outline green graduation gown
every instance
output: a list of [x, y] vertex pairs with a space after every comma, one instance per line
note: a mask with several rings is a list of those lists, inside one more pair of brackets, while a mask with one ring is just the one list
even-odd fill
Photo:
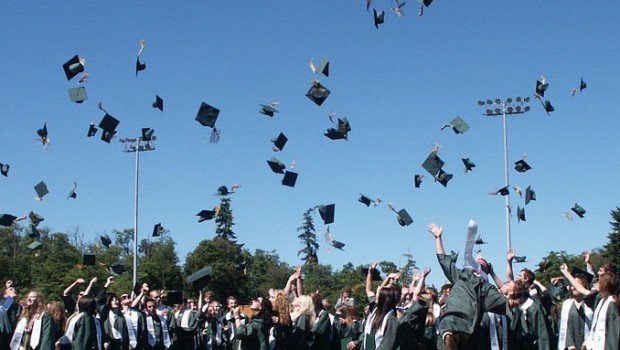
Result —
[[238, 327], [236, 331], [236, 335], [241, 342], [241, 350], [268, 350], [268, 330], [264, 330], [264, 323], [262, 319], [254, 319], [246, 324], [242, 324]]

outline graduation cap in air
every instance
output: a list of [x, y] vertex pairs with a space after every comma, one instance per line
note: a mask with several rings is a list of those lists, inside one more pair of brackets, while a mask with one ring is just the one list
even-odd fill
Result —
[[116, 129], [120, 122], [119, 120], [107, 113], [106, 113], [98, 125], [103, 131], [101, 136], [101, 140], [107, 143], [110, 143], [111, 139], [117, 135]]
[[78, 103], [82, 103], [89, 98], [87, 98], [86, 90], [84, 86], [78, 86], [80, 87], [72, 88], [68, 89], [68, 91], [69, 97], [72, 102]]
[[436, 176], [436, 181], [438, 182], [445, 187], [447, 187], [448, 182], [453, 178], [453, 174], [449, 174], [444, 171], [441, 168], [439, 172]]
[[94, 123], [90, 123], [89, 128], [87, 133], [87, 137], [91, 137], [95, 136], [98, 130]]
[[158, 109], [163, 112], [164, 106], [164, 102], [162, 98], [158, 95], [157, 94], [155, 100], [152, 104], [152, 107]]
[[111, 245], [112, 241], [107, 234], [105, 234], [101, 236], [100, 239], [101, 244], [107, 248]]
[[458, 116], [451, 120], [449, 124], [446, 124], [442, 126], [441, 130], [443, 130], [448, 127], [452, 129], [456, 134], [461, 134], [465, 132], [470, 128], [468, 124], [461, 118]]
[[526, 262], [526, 258], [528, 257], [524, 256], [514, 256], [514, 261], [518, 263], [522, 263]]
[[335, 210], [335, 204], [331, 204], [327, 205], [321, 205], [318, 207], [318, 211], [325, 225], [326, 225], [330, 224], [334, 222]]
[[549, 100], [545, 100], [543, 104], [544, 109], [546, 112], [548, 116], [550, 114], [548, 113], [555, 111], [555, 110], [550, 101]]
[[68, 81], [69, 80], [70, 80], [80, 73], [84, 71], [84, 67], [83, 62], [78, 56], [79, 55], [76, 55], [73, 57], [68, 61], [62, 65], [64, 71]]
[[73, 198], [74, 199], [78, 198], [77, 197], [76, 188], [77, 190], [77, 182], [74, 181], [74, 186], [72, 190], [68, 193], [67, 199]]
[[274, 139], [270, 140], [273, 142], [274, 146], [273, 150], [276, 151], [282, 151], [288, 140], [288, 139], [281, 131], [278, 136]]
[[274, 173], [280, 174], [284, 174], [284, 170], [286, 167], [283, 163], [276, 158], [274, 157], [272, 157], [270, 161], [269, 159], [267, 162], [269, 166]]
[[41, 222], [45, 220], [42, 216], [37, 213], [33, 211], [31, 211], [28, 215], [28, 217], [31, 222], [35, 227], [39, 225], [40, 223]]
[[44, 198], [43, 197], [49, 193], [49, 191], [45, 182], [41, 181], [34, 187], [37, 197], [35, 197], [35, 200], [40, 201]]
[[374, 200], [369, 197], [365, 195], [360, 193], [360, 197], [358, 199], [359, 202], [362, 203], [368, 207], [369, 207], [372, 202], [376, 207], [379, 204], [377, 203], [381, 200]]
[[218, 187], [217, 192], [215, 195], [222, 196], [226, 196], [235, 193], [234, 190], [239, 187], [241, 186], [237, 185], [232, 185], [230, 191], [227, 186], [223, 185]]
[[425, 160], [422, 165], [422, 167], [426, 170], [434, 177], [439, 173], [444, 165], [445, 164], [443, 160], [436, 155], [438, 154], [434, 151], [432, 151]]
[[331, 240], [330, 242], [329, 240], [329, 244], [335, 248], [340, 250], [344, 250], [345, 243], [335, 240]]
[[154, 133], [155, 130], [151, 128], [142, 128], [141, 131], [141, 140], [144, 141], [151, 141], [155, 140]]
[[166, 300], [166, 305], [178, 305], [183, 304], [183, 293], [180, 291], [170, 291], [167, 293]]
[[530, 201], [535, 200], [536, 200], [536, 196], [534, 190], [531, 189], [531, 185], [526, 188], [525, 199], [525, 205], [529, 204]]
[[109, 271], [110, 275], [115, 276], [120, 275], [128, 271], [126, 269], [122, 264], [117, 263], [115, 264], [114, 264], [109, 267]]
[[34, 224], [31, 223], [26, 230], [29, 237], [38, 239], [42, 236], [41, 235], [37, 228]]
[[[379, 270], [375, 268], [376, 269], [371, 270], [372, 277], [372, 281], [382, 281], [382, 279], [381, 274]], [[363, 268], [362, 267], [361, 272], [364, 276], [367, 276], [369, 272], [369, 268]]]
[[587, 87], [587, 85], [585, 81], [581, 77], [579, 90], [580, 92]]
[[474, 243], [477, 245], [487, 244], [488, 243], [484, 241], [480, 235], [479, 234]]
[[325, 77], [329, 77], [329, 61], [327, 60], [322, 60], [321, 63], [316, 69], [315, 73], [321, 75], [319, 74], [323, 74]]
[[211, 127], [213, 130], [210, 139], [211, 143], [217, 143], [219, 140], [219, 130], [215, 126], [220, 110], [206, 103], [202, 102], [197, 113], [195, 120], [199, 122], [202, 126]]
[[338, 128], [331, 128], [327, 129], [327, 131], [324, 135], [332, 140], [344, 139], [347, 140], [348, 138], [348, 133], [351, 129], [350, 124], [347, 118], [338, 118]]
[[307, 91], [306, 96], [317, 105], [321, 106], [330, 94], [330, 90], [324, 86], [317, 80], [313, 80], [310, 89]]
[[36, 250], [41, 249], [42, 243], [40, 241], [36, 240], [34, 241], [28, 245], [28, 249], [32, 250]]
[[594, 275], [577, 267], [572, 267], [571, 271], [571, 275], [574, 277], [580, 277], [584, 278], [587, 282], [589, 287], [589, 285], [591, 285], [593, 278], [594, 280]]
[[6, 177], [8, 177], [9, 169], [10, 169], [10, 165], [8, 164], [6, 164], [0, 163], [0, 174]]
[[403, 208], [397, 212], [397, 220], [400, 226], [408, 226], [413, 223], [413, 220], [407, 211]]
[[546, 78], [543, 76], [542, 75], [538, 81], [537, 79], [535, 91], [535, 95], [538, 97], [544, 97], [545, 92], [547, 89], [549, 85], [546, 81]]
[[8, 214], [0, 214], [0, 226], [4, 226], [8, 227], [12, 225], [17, 218], [18, 217]]
[[271, 105], [266, 105], [260, 104], [261, 108], [259, 111], [262, 114], [266, 115], [270, 117], [273, 117], [275, 113], [276, 113], [280, 112]]
[[86, 266], [92, 266], [96, 265], [96, 255], [92, 254], [84, 254], [83, 257], [83, 265]]
[[526, 221], [525, 210], [525, 208], [522, 208], [518, 206], [517, 209], [517, 216], [518, 222], [522, 221]]
[[138, 55], [136, 62], [135, 71], [135, 75], [137, 78], [138, 72], [142, 71], [146, 69], [146, 64], [144, 61], [140, 60], [140, 58]]
[[501, 196], [505, 196], [509, 194], [510, 192], [508, 186], [504, 187], [503, 187], [496, 191], [491, 192], [488, 194], [495, 195], [500, 194]]
[[160, 237], [162, 233], [164, 230], [163, 225], [162, 227], [161, 223], [156, 223], [158, 224], [155, 224], [153, 229], [152, 236], [153, 237]]
[[295, 187], [296, 182], [297, 180], [298, 174], [294, 172], [289, 171], [285, 171], [284, 176], [282, 180], [282, 185], [290, 187]]
[[216, 211], [214, 210], [202, 210], [197, 214], [195, 215], [199, 216], [199, 220], [198, 221], [199, 223], [204, 221], [213, 219], [215, 217]]
[[514, 167], [517, 172], [521, 172], [522, 173], [527, 171], [531, 169], [531, 167], [524, 159], [518, 160], [520, 161], [515, 162], [515, 167]]
[[377, 29], [379, 25], [384, 23], [385, 12], [381, 10], [382, 11], [378, 11], [375, 9], [373, 9], [374, 24]]
[[212, 272], [211, 267], [206, 267], [201, 269], [193, 273], [187, 277], [187, 282], [192, 285], [195, 290], [199, 290], [204, 288], [210, 280]]
[[463, 164], [464, 164], [464, 168], [466, 173], [473, 170], [474, 167], [476, 167], [476, 164], [472, 162], [469, 158], [462, 158]]
[[571, 209], [575, 214], [581, 218], [583, 218], [586, 212], [586, 210], [580, 206], [576, 203], [575, 203], [574, 207], [571, 208]]
[[419, 188], [423, 180], [423, 175], [415, 174], [414, 177], [414, 184], [415, 188]]
[[47, 127], [45, 122], [44, 125], [41, 129], [39, 129], [37, 130], [37, 134], [39, 137], [43, 145], [46, 146], [49, 144], [48, 132]]

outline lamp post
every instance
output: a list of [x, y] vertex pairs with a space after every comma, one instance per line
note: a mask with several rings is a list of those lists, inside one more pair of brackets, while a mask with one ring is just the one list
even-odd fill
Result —
[[138, 207], [139, 172], [139, 167], [140, 153], [155, 150], [155, 148], [152, 143], [156, 140], [153, 129], [149, 128], [142, 128], [142, 136], [136, 139], [127, 138], [118, 140], [126, 146], [123, 152], [132, 153], [136, 153], [135, 164], [135, 180], [134, 203], [134, 227], [133, 244], [134, 242], [133, 251], [133, 270], [132, 281], [134, 287], [137, 282], [137, 270], [138, 266], [137, 262], [138, 248]]
[[[503, 136], [504, 158], [505, 181], [505, 185], [508, 189], [509, 183], [509, 171], [508, 154], [507, 131], [507, 115], [522, 114], [529, 111], [531, 106], [527, 105], [530, 100], [529, 96], [524, 98], [518, 97], [515, 98], [507, 98], [503, 100], [498, 98], [494, 100], [478, 101], [478, 106], [486, 106], [486, 109], [483, 115], [490, 116], [502, 116], [503, 124]], [[511, 226], [510, 219], [511, 213], [510, 200], [510, 196], [508, 193], [505, 197], [507, 252], [511, 250]]]

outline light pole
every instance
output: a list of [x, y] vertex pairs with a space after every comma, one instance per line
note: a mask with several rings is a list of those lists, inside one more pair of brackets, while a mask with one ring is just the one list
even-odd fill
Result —
[[[486, 109], [483, 115], [490, 116], [502, 116], [503, 122], [503, 137], [504, 155], [505, 185], [507, 189], [510, 184], [509, 179], [508, 146], [507, 141], [507, 115], [522, 114], [529, 111], [530, 109], [529, 105], [525, 105], [531, 101], [529, 97], [522, 98], [517, 96], [515, 99], [511, 98], [506, 98], [504, 101], [498, 98], [494, 100], [478, 101], [478, 106], [486, 106]], [[508, 193], [505, 197], [507, 252], [511, 250], [511, 228], [510, 219], [511, 213], [510, 200], [510, 196]]]
[[137, 270], [138, 266], [137, 262], [138, 248], [138, 213], [139, 173], [139, 165], [140, 153], [155, 150], [155, 148], [152, 143], [156, 140], [153, 129], [149, 128], [142, 128], [142, 136], [136, 139], [127, 138], [118, 140], [126, 146], [123, 152], [132, 153], [136, 153], [135, 168], [135, 181], [134, 204], [134, 232], [133, 241], [134, 245], [133, 250], [133, 270], [132, 281], [134, 287], [137, 282]]

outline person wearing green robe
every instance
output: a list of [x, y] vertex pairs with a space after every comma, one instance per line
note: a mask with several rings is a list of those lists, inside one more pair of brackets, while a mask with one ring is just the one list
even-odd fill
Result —
[[16, 297], [16, 292], [14, 287], [12, 287], [12, 281], [9, 280], [5, 285], [6, 288], [3, 295], [2, 299], [0, 299], [0, 349], [9, 349], [11, 340], [13, 334], [21, 313], [21, 308], [14, 298]]
[[516, 300], [518, 305], [513, 308], [514, 327], [516, 336], [516, 343], [519, 349], [528, 350], [551, 350], [552, 346], [549, 326], [546, 319], [546, 316], [541, 305], [533, 300], [529, 294], [529, 289], [527, 285], [518, 279], [514, 284], [513, 298]]
[[[430, 224], [427, 229], [434, 235], [438, 261], [446, 277], [452, 284], [451, 292], [446, 299], [444, 308], [439, 323], [440, 341], [439, 345], [448, 350], [471, 348], [472, 339], [471, 338], [480, 322], [483, 313], [489, 311], [505, 315], [508, 303], [507, 299], [492, 285], [470, 270], [458, 269], [450, 255], [446, 255], [442, 240], [443, 228], [434, 224]], [[479, 259], [478, 263], [485, 269], [486, 261]]]
[[69, 322], [65, 335], [71, 341], [73, 349], [88, 350], [103, 350], [103, 331], [99, 325], [98, 327], [96, 318], [97, 306], [94, 298], [88, 295], [84, 295], [78, 302], [78, 313], [73, 322]]
[[403, 315], [399, 318], [398, 341], [400, 350], [422, 350], [425, 343], [426, 319], [429, 310], [427, 302], [419, 297], [425, 286], [425, 278], [430, 273], [431, 269], [427, 267], [423, 272], [414, 274], [412, 285], [416, 287], [408, 288], [403, 287], [402, 291], [411, 297], [410, 301], [403, 306]]
[[269, 330], [271, 326], [271, 304], [268, 300], [264, 300], [264, 305], [257, 299], [252, 301], [250, 306], [252, 313], [251, 321], [246, 324], [242, 324], [240, 318], [240, 308], [238, 307], [234, 309], [233, 314], [236, 323], [236, 336], [241, 341], [240, 350], [268, 350], [269, 336]]
[[581, 349], [594, 350], [618, 350], [620, 347], [620, 310], [617, 297], [614, 292], [620, 288], [620, 280], [615, 273], [610, 272], [599, 277], [598, 288], [601, 299], [594, 310], [592, 323], [588, 334]]
[[310, 296], [313, 302], [316, 318], [315, 322], [312, 326], [311, 332], [314, 334], [314, 341], [309, 348], [316, 350], [330, 349], [331, 347], [332, 324], [329, 316], [330, 316], [328, 311], [324, 309], [321, 296], [317, 293], [312, 293]]

